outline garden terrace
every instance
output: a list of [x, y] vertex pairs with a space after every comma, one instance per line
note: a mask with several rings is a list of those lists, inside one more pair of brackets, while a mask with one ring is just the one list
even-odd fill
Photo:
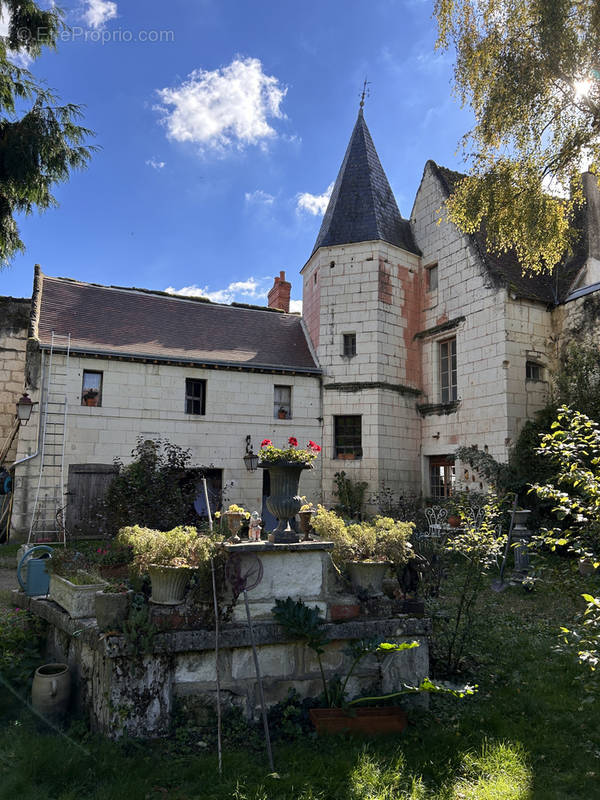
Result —
[[[428, 620], [399, 614], [400, 603], [384, 598], [361, 603], [357, 597], [341, 592], [330, 558], [331, 542], [303, 542], [296, 544], [245, 543], [226, 546], [229, 553], [239, 555], [242, 565], [257, 553], [263, 564], [263, 578], [256, 588], [247, 590], [267, 706], [275, 705], [293, 689], [303, 697], [319, 695], [321, 688], [319, 666], [313, 654], [276, 624], [271, 614], [276, 599], [301, 598], [310, 606], [318, 606], [328, 620], [323, 631], [329, 642], [322, 657], [328, 679], [347, 670], [351, 658], [343, 651], [351, 640], [376, 638], [389, 641], [419, 641], [420, 647], [401, 654], [366, 659], [354, 674], [348, 688], [352, 696], [380, 681], [383, 693], [394, 691], [403, 683], [416, 684], [429, 674]], [[18, 602], [49, 623], [48, 657], [68, 663], [75, 681], [78, 708], [86, 712], [93, 728], [117, 739], [121, 734], [146, 737], [164, 736], [170, 730], [176, 698], [185, 698], [188, 703], [204, 704], [216, 700], [215, 633], [208, 604], [167, 606], [151, 605], [149, 620], [156, 632], [143, 653], [122, 634], [101, 633], [94, 618], [73, 619], [52, 600], [20, 597]], [[242, 597], [234, 605], [229, 621], [220, 625], [219, 672], [222, 693], [226, 704], [241, 707], [248, 718], [258, 714], [259, 704], [249, 631]]]

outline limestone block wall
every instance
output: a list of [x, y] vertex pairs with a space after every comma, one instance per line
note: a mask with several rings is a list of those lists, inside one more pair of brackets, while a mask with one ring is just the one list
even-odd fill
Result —
[[[0, 447], [9, 435], [15, 419], [15, 404], [24, 391], [25, 373], [26, 350], [30, 311], [30, 300], [7, 297], [0, 297]], [[6, 458], [6, 463], [10, 465], [15, 458], [17, 444], [15, 440]]]
[[[421, 401], [434, 406], [441, 402], [440, 379], [440, 342], [456, 336], [457, 360], [457, 391], [459, 402], [455, 409], [441, 409], [423, 416], [422, 425], [423, 484], [426, 494], [429, 486], [428, 458], [437, 455], [452, 455], [458, 446], [477, 445], [501, 461], [506, 460], [511, 439], [523, 416], [523, 407], [527, 400], [524, 365], [521, 384], [516, 387], [524, 340], [518, 325], [507, 321], [509, 311], [518, 318], [520, 305], [511, 303], [505, 291], [492, 285], [479, 256], [468, 239], [447, 221], [438, 222], [445, 197], [435, 176], [428, 164], [410, 216], [415, 238], [423, 254], [422, 269], [437, 263], [438, 290], [423, 292], [423, 321], [422, 352], [424, 397]], [[535, 320], [542, 328], [539, 314]]]
[[[502, 365], [506, 372], [507, 406], [508, 432], [507, 437], [509, 446], [516, 440], [524, 423], [547, 403], [549, 396], [551, 374], [555, 365], [556, 339], [554, 332], [552, 315], [543, 304], [521, 299], [515, 299], [507, 296], [505, 309], [506, 331], [505, 357]], [[541, 366], [541, 380], [531, 380], [526, 377], [526, 361], [531, 361]]]
[[[322, 441], [320, 383], [319, 377], [207, 369], [91, 358], [71, 354], [68, 373], [67, 391], [69, 404], [65, 454], [65, 482], [70, 464], [111, 464], [116, 456], [128, 463], [138, 436], [149, 438], [161, 436], [192, 451], [191, 466], [211, 466], [222, 470], [223, 485], [228, 484], [227, 500], [251, 509], [261, 509], [263, 471], [248, 472], [243, 462], [246, 435], [251, 435], [255, 453], [264, 437], [271, 439], [275, 445], [285, 445], [289, 436], [296, 436], [301, 446], [311, 440]], [[37, 457], [17, 469], [13, 525], [15, 534], [27, 530], [34, 486], [38, 479], [39, 461]], [[185, 378], [206, 380], [206, 414], [199, 416], [185, 413]], [[83, 370], [102, 371], [102, 407], [81, 406]], [[283, 421], [273, 417], [274, 385], [290, 385], [292, 392], [292, 418]], [[316, 502], [321, 502], [320, 458], [316, 460], [314, 470], [302, 472], [300, 492]], [[25, 428], [19, 438], [19, 458], [36, 451], [39, 417], [36, 413], [36, 419]], [[38, 400], [39, 391], [33, 391], [31, 399]], [[65, 357], [54, 355], [58, 362]]]
[[[182, 630], [162, 633], [154, 636], [153, 653], [137, 654], [121, 636], [101, 636], [93, 620], [72, 620], [51, 601], [25, 598], [24, 605], [49, 622], [48, 659], [69, 663], [74, 689], [74, 705], [88, 716], [92, 727], [112, 738], [119, 738], [125, 734], [137, 737], [158, 737], [169, 733], [175, 701], [179, 698], [191, 708], [197, 703], [216, 702], [216, 668], [214, 631], [208, 630]], [[378, 683], [384, 693], [399, 690], [403, 684], [418, 685], [429, 673], [429, 620], [400, 617], [325, 624], [323, 633], [329, 641], [323, 656], [326, 679], [344, 675], [350, 665], [349, 657], [344, 651], [350, 640], [378, 638], [382, 641], [418, 641], [419, 647], [403, 653], [389, 655], [379, 661], [372, 657], [363, 661], [348, 684], [349, 695]], [[253, 625], [266, 702], [270, 706], [283, 699], [294, 688], [302, 697], [318, 695], [323, 689], [315, 656], [300, 642], [292, 640], [274, 622], [259, 622]], [[260, 708], [248, 626], [239, 624], [221, 628], [218, 666], [223, 704], [240, 706], [248, 717], [258, 717]]]
[[[419, 323], [421, 284], [417, 256], [383, 242], [376, 241], [319, 249], [303, 269], [304, 287], [304, 312], [311, 337], [317, 348], [319, 363], [324, 372], [323, 407], [323, 492], [328, 503], [333, 500], [332, 492], [335, 473], [343, 470], [354, 480], [367, 481], [371, 493], [377, 492], [383, 483], [397, 491], [415, 491], [419, 484], [418, 442], [420, 425], [415, 409], [421, 376], [418, 344], [413, 338]], [[361, 415], [362, 457], [352, 460], [336, 458], [334, 446], [335, 427], [334, 418], [339, 415]], [[348, 357], [343, 354], [344, 333], [356, 335], [356, 354]], [[316, 316], [320, 321], [317, 333]]]

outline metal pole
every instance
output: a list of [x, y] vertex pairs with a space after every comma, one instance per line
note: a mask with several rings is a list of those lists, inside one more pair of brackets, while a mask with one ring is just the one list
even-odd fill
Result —
[[[211, 568], [213, 595], [213, 599], [215, 622], [215, 667], [217, 698], [217, 733], [218, 755], [218, 767], [219, 775], [222, 775], [222, 720], [220, 691], [219, 660], [219, 617], [215, 573], [214, 560], [211, 556]], [[205, 476], [202, 476], [202, 482], [207, 510], [210, 531], [213, 532], [213, 525], [208, 494], [207, 485]]]
[[259, 664], [253, 630], [246, 588], [244, 587], [243, 592], [249, 631], [257, 680], [259, 693], [266, 744], [269, 763], [272, 772], [275, 772], [267, 716]]

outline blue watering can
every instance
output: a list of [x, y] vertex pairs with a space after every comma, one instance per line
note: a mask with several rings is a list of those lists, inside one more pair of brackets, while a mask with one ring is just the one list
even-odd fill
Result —
[[[46, 595], [49, 590], [49, 575], [46, 569], [46, 563], [48, 558], [52, 556], [53, 549], [46, 545], [39, 545], [33, 547], [27, 551], [20, 561], [17, 568], [17, 577], [19, 584], [28, 596], [35, 596]], [[21, 576], [21, 570], [26, 563], [27, 569], [26, 582], [24, 582]], [[33, 558], [32, 555], [37, 551], [43, 551], [44, 555], [40, 558]]]

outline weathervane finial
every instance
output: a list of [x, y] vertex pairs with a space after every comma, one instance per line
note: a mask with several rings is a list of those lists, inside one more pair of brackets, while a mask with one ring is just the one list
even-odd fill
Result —
[[359, 113], [361, 113], [364, 107], [365, 97], [370, 97], [370, 91], [368, 88], [371, 82], [367, 80], [366, 75], [363, 84], [363, 88], [360, 97], [361, 97], [359, 107]]

